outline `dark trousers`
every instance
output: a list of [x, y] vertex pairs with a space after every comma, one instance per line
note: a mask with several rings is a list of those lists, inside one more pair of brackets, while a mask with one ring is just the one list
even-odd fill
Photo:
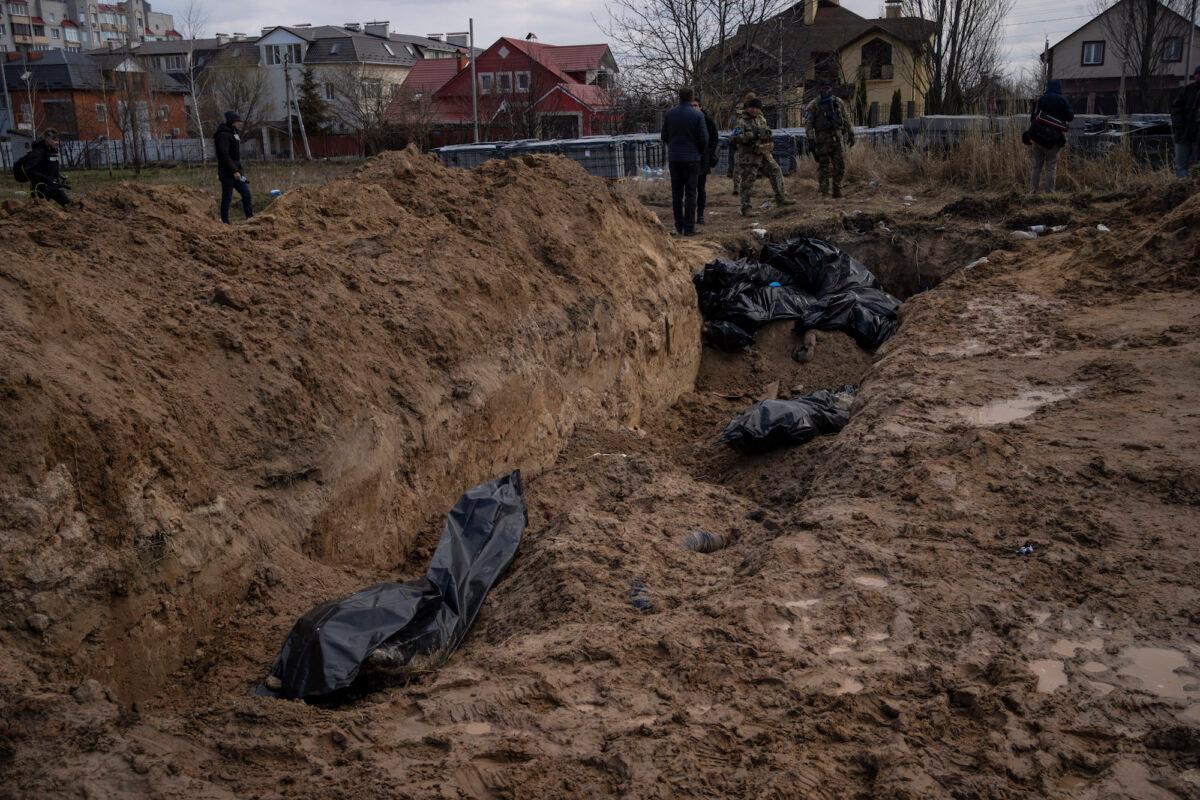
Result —
[[697, 187], [697, 196], [696, 213], [698, 221], [703, 219], [706, 205], [706, 183], [709, 172], [701, 172], [698, 178]]
[[55, 201], [61, 206], [66, 206], [70, 203], [69, 198], [64, 189], [55, 184], [47, 183], [36, 183], [31, 190], [31, 196]]
[[245, 181], [222, 175], [220, 176], [221, 188], [220, 215], [221, 221], [228, 224], [233, 191], [236, 189], [241, 196], [243, 210], [245, 218], [249, 219], [253, 216], [252, 195], [248, 185]]
[[669, 166], [672, 190], [672, 207], [676, 232], [681, 233], [695, 233], [698, 183], [701, 165], [699, 161], [670, 161]]

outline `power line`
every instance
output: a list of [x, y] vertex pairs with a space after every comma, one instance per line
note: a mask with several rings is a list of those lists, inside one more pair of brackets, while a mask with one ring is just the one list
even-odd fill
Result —
[[1073, 16], [1043, 19], [1020, 22], [1006, 22], [1004, 27], [1013, 27], [1071, 20], [1088, 19], [1092, 19], [1091, 15], [1080, 15], [1078, 16]]

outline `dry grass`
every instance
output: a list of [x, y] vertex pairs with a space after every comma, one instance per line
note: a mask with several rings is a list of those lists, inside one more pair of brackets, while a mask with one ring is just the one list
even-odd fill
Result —
[[[967, 190], [990, 191], [1021, 191], [1027, 186], [1031, 161], [1030, 149], [1021, 143], [1019, 133], [1015, 131], [998, 137], [980, 134], [965, 137], [954, 148], [943, 151], [923, 151], [861, 145], [852, 148], [847, 155], [847, 178], [864, 182], [872, 180], [894, 184], [916, 184], [929, 187], [955, 187]], [[1102, 158], [1089, 157], [1073, 152], [1069, 146], [1060, 156], [1058, 166], [1058, 189], [1065, 191], [1112, 191], [1171, 182], [1172, 176], [1168, 169], [1154, 168], [1141, 162], [1126, 148], [1118, 149]], [[801, 174], [817, 173], [812, 159], [804, 159], [800, 166]]]

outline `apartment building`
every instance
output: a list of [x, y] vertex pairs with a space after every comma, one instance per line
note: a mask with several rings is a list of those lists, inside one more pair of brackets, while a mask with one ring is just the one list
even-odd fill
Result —
[[103, 47], [113, 47], [141, 41], [163, 41], [182, 38], [175, 29], [172, 15], [153, 11], [150, 4], [144, 0], [115, 4], [96, 3], [89, 0], [0, 0], [0, 54], [62, 50], [78, 52]]

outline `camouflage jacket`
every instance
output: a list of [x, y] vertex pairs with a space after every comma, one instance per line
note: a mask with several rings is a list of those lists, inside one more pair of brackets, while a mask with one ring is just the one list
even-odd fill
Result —
[[823, 104], [820, 98], [815, 99], [805, 108], [804, 115], [807, 124], [811, 126], [814, 139], [823, 140], [839, 141], [844, 137], [852, 137], [853, 133], [850, 109], [843, 99], [833, 96], [830, 103]]
[[752, 159], [772, 155], [774, 146], [772, 130], [762, 115], [753, 117], [748, 114], [744, 114], [739, 117], [737, 126], [734, 131], [733, 140], [736, 144], [736, 150], [738, 157]]

